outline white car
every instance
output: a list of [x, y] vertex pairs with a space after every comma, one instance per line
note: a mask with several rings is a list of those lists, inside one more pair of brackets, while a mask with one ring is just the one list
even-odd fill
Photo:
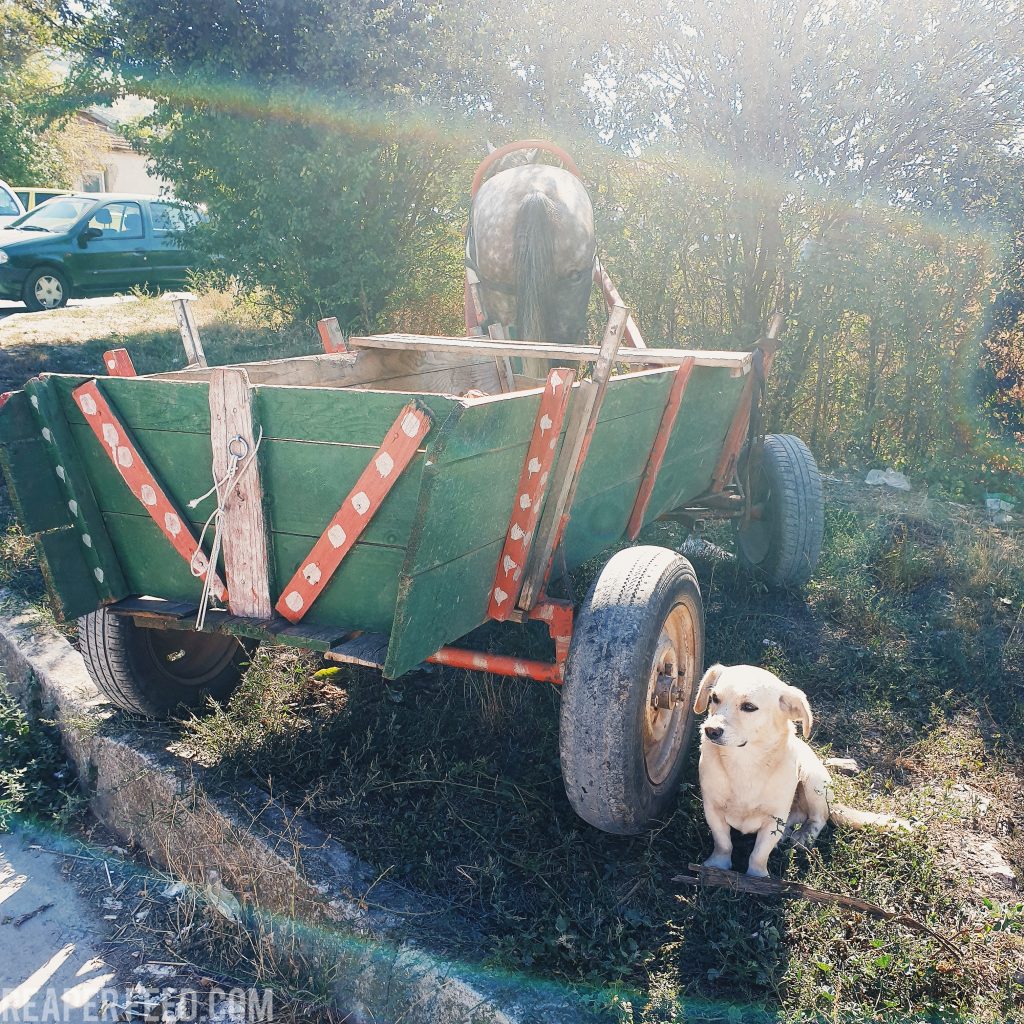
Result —
[[0, 228], [27, 212], [12, 188], [0, 179]]

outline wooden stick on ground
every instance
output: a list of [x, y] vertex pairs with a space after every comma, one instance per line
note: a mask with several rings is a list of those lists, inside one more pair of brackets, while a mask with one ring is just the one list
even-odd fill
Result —
[[706, 887], [723, 887], [735, 892], [743, 892], [764, 896], [778, 896], [788, 898], [803, 899], [820, 904], [841, 906], [897, 923], [934, 939], [953, 956], [960, 958], [964, 953], [948, 939], [909, 915], [885, 909], [877, 905], [856, 897], [824, 891], [799, 882], [747, 876], [740, 873], [691, 863], [687, 866], [694, 875], [677, 875], [671, 880]]

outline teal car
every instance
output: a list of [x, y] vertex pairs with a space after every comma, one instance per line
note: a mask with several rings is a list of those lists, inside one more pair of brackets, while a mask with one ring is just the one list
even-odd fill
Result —
[[0, 298], [23, 301], [31, 311], [60, 308], [72, 297], [109, 295], [140, 287], [159, 290], [184, 288], [195, 257], [182, 242], [182, 232], [201, 219], [201, 214], [189, 206], [150, 196], [106, 193], [76, 193], [51, 199], [0, 229]]

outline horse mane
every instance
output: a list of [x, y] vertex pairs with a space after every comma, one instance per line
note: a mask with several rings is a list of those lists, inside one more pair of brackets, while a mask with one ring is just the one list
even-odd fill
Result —
[[554, 221], [557, 210], [551, 199], [541, 192], [535, 191], [525, 197], [517, 213], [514, 236], [514, 274], [516, 298], [516, 320], [520, 340], [544, 340], [546, 333], [546, 310], [549, 292], [554, 273]]

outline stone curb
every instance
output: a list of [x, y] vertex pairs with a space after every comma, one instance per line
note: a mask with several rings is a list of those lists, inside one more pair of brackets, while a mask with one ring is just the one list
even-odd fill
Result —
[[[53, 720], [93, 813], [107, 827], [177, 877], [201, 886], [214, 870], [279, 946], [292, 951], [297, 942], [312, 963], [330, 963], [335, 1004], [352, 1020], [414, 1024], [575, 1024], [596, 1019], [579, 994], [554, 983], [504, 975], [444, 957], [443, 951], [472, 945], [472, 928], [394, 887], [374, 886], [372, 907], [363, 899], [375, 875], [332, 838], [258, 791], [228, 799], [211, 797], [201, 784], [201, 773], [140, 734], [127, 733], [91, 681], [81, 657], [40, 612], [6, 590], [0, 588], [0, 681], [31, 714]], [[431, 921], [429, 934], [408, 922]]]

